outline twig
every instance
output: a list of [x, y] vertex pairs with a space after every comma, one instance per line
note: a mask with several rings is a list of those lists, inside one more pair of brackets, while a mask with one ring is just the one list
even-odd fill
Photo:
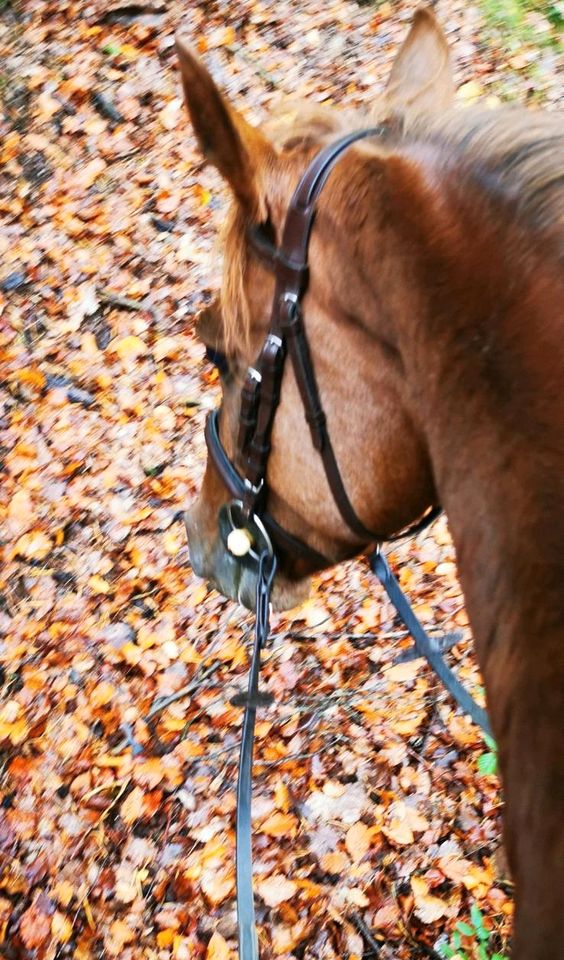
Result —
[[[81, 853], [90, 834], [100, 826], [115, 807], [125, 792], [130, 782], [130, 777], [121, 782], [121, 786], [117, 794], [95, 823], [90, 826], [83, 835], [71, 854], [71, 859], [77, 856]], [[117, 783], [111, 785], [115, 787], [119, 784]], [[91, 791], [92, 794], [97, 791]]]
[[370, 948], [368, 952], [363, 952], [363, 957], [372, 956], [372, 955], [379, 956], [381, 945], [376, 941], [369, 928], [359, 913], [355, 911], [350, 915], [352, 920], [362, 937], [363, 937]]
[[206, 679], [219, 668], [220, 663], [216, 661], [200, 673], [196, 674], [192, 681], [174, 693], [162, 698], [157, 699], [151, 707], [144, 719], [147, 720], [166, 709], [169, 705], [188, 695], [201, 686], [202, 681]]
[[98, 288], [96, 292], [100, 300], [113, 306], [132, 311], [140, 311], [147, 312], [151, 314], [155, 322], [158, 321], [158, 314], [156, 308], [146, 300], [140, 301], [113, 293], [109, 291]]
[[[203, 671], [196, 674], [192, 681], [174, 693], [156, 700], [151, 707], [146, 715], [141, 718], [146, 724], [156, 715], [164, 710], [171, 704], [187, 696], [200, 687], [203, 681], [219, 668], [220, 662], [213, 663]], [[112, 754], [120, 754], [126, 747], [131, 744], [126, 736], [112, 750]]]

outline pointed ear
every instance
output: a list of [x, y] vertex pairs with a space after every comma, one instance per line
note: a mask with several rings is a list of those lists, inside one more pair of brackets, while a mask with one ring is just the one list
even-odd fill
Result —
[[415, 12], [410, 31], [402, 45], [394, 62], [386, 89], [385, 96], [390, 114], [400, 114], [408, 118], [426, 113], [438, 113], [447, 109], [452, 104], [454, 93], [451, 59], [446, 38], [430, 7], [419, 7]]
[[183, 37], [176, 34], [176, 48], [180, 65], [186, 105], [200, 146], [205, 158], [215, 166], [231, 188], [235, 196], [250, 214], [261, 220], [266, 218], [265, 205], [261, 184], [261, 174], [269, 160], [274, 156], [274, 150], [267, 139], [255, 128], [248, 124], [227, 102], [219, 91], [207, 70], [192, 51]]
[[199, 340], [207, 346], [217, 351], [225, 352], [225, 342], [219, 295], [207, 306], [200, 311], [196, 319], [195, 328], [195, 333]]

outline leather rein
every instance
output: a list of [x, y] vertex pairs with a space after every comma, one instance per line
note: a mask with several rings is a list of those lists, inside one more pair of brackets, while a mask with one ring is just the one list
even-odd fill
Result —
[[[330, 173], [342, 153], [359, 140], [387, 133], [385, 125], [350, 133], [319, 151], [302, 177], [291, 199], [279, 247], [273, 246], [258, 226], [249, 231], [248, 238], [255, 252], [275, 274], [275, 289], [269, 330], [255, 365], [249, 368], [242, 391], [237, 452], [244, 464], [241, 474], [227, 453], [219, 436], [219, 409], [208, 415], [205, 436], [210, 458], [233, 500], [220, 511], [219, 526], [225, 546], [244, 564], [252, 563], [257, 572], [255, 637], [247, 693], [238, 694], [231, 702], [245, 708], [237, 790], [237, 906], [240, 960], [259, 960], [252, 885], [251, 796], [254, 728], [257, 708], [272, 703], [272, 698], [258, 689], [261, 652], [268, 638], [270, 594], [277, 567], [277, 552], [284, 551], [308, 560], [316, 568], [327, 566], [330, 560], [283, 528], [266, 511], [267, 486], [266, 477], [274, 419], [279, 402], [286, 357], [290, 357], [314, 447], [321, 456], [332, 495], [344, 521], [363, 545], [376, 544], [369, 563], [412, 637], [416, 656], [425, 657], [454, 699], [487, 734], [491, 733], [488, 718], [443, 660], [435, 642], [427, 636], [379, 549], [379, 543], [416, 535], [440, 514], [440, 507], [431, 507], [421, 519], [396, 535], [385, 537], [367, 528], [359, 518], [347, 494], [332, 445], [320, 397], [300, 306], [308, 284], [308, 248], [316, 211], [316, 201]], [[208, 350], [210, 357], [219, 367], [227, 361], [221, 355]]]

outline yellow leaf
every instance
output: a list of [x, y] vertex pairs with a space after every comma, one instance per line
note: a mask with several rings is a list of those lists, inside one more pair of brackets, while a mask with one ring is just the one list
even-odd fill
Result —
[[158, 947], [162, 949], [166, 949], [172, 945], [174, 940], [175, 934], [175, 930], [172, 928], [166, 928], [166, 929], [159, 931], [157, 935], [157, 943]]
[[67, 907], [70, 903], [74, 895], [74, 888], [67, 880], [61, 880], [56, 885], [53, 892], [56, 899], [63, 907]]
[[459, 87], [456, 93], [457, 98], [467, 104], [475, 102], [483, 93], [483, 89], [480, 83], [475, 80], [471, 80]]
[[13, 722], [9, 722], [0, 721], [0, 741], [4, 739], [10, 739], [12, 744], [16, 745], [24, 741], [28, 734], [28, 727], [25, 718], [21, 718]]
[[88, 163], [81, 167], [80, 171], [77, 176], [77, 182], [83, 189], [87, 189], [90, 187], [106, 168], [106, 162], [99, 156], [97, 156]]
[[370, 830], [361, 820], [351, 826], [347, 832], [345, 839], [345, 846], [354, 863], [360, 860], [367, 853], [370, 847], [372, 834]]
[[421, 658], [406, 662], [392, 665], [382, 671], [384, 677], [388, 680], [394, 682], [409, 682], [414, 680], [425, 661]]
[[387, 827], [382, 827], [382, 831], [390, 840], [399, 845], [413, 844], [414, 836], [410, 826], [406, 821], [398, 818], [394, 818]]
[[366, 907], [369, 903], [368, 897], [359, 888], [355, 887], [354, 888], [346, 889], [345, 894], [348, 901], [359, 907]]
[[135, 335], [129, 335], [111, 344], [110, 349], [117, 354], [121, 360], [131, 360], [143, 355], [147, 352], [147, 346], [141, 338]]
[[231, 956], [231, 952], [225, 940], [221, 934], [216, 931], [212, 936], [208, 944], [206, 955], [206, 960], [230, 960]]
[[298, 889], [298, 885], [280, 874], [275, 874], [257, 884], [257, 889], [259, 894], [268, 907], [273, 908], [290, 899], [294, 896]]
[[282, 780], [278, 780], [275, 789], [275, 803], [278, 809], [286, 813], [288, 812], [290, 804], [290, 797], [288, 789]]
[[326, 854], [322, 857], [321, 862], [322, 869], [328, 873], [338, 875], [344, 874], [346, 870], [350, 867], [350, 862], [347, 856], [341, 851], [335, 851]]
[[135, 938], [135, 932], [123, 921], [118, 919], [112, 923], [109, 930], [110, 938], [106, 943], [108, 952], [117, 957], [122, 951], [123, 946], [132, 942]]
[[67, 916], [59, 911], [56, 911], [53, 916], [51, 922], [51, 932], [54, 939], [61, 943], [67, 943], [72, 936], [73, 928], [71, 921]]
[[88, 579], [88, 584], [93, 593], [104, 595], [108, 594], [111, 590], [111, 585], [102, 577], [98, 575], [93, 575]]
[[120, 54], [127, 59], [132, 60], [136, 59], [140, 53], [139, 49], [128, 43], [120, 44], [119, 50]]
[[19, 538], [15, 546], [15, 554], [31, 560], [42, 560], [46, 558], [51, 551], [53, 546], [51, 538], [39, 530], [32, 530]]
[[116, 689], [112, 684], [107, 681], [100, 681], [94, 689], [90, 697], [91, 704], [96, 707], [101, 707], [109, 704], [116, 694]]

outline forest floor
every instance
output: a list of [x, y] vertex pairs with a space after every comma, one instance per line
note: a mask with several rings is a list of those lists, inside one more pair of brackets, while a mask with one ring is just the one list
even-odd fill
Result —
[[[0, 574], [0, 954], [8, 959], [228, 960], [235, 952], [233, 793], [242, 713], [229, 700], [244, 682], [252, 618], [192, 575], [180, 513], [197, 491], [205, 458], [202, 425], [218, 398], [218, 381], [193, 333], [193, 318], [220, 283], [216, 238], [227, 200], [216, 175], [203, 165], [182, 105], [172, 34], [182, 24], [219, 82], [251, 121], [261, 122], [273, 98], [288, 95], [351, 105], [367, 104], [381, 88], [416, 3], [341, 0], [123, 3], [92, 0], [0, 0], [0, 209], [1, 491], [3, 568]], [[259, 717], [254, 798], [257, 909], [262, 955], [289, 958], [435, 958], [443, 945], [476, 960], [509, 953], [513, 890], [500, 847], [501, 801], [493, 748], [453, 705], [421, 660], [396, 661], [410, 643], [363, 561], [344, 564], [316, 579], [310, 601], [275, 620], [264, 680], [277, 702]], [[562, 4], [440, 1], [435, 8], [452, 44], [460, 102], [512, 100], [554, 107], [563, 93], [557, 79]], [[441, 518], [426, 534], [387, 552], [421, 620], [432, 634], [460, 633], [448, 658], [478, 697], [482, 695], [447, 526]]]

